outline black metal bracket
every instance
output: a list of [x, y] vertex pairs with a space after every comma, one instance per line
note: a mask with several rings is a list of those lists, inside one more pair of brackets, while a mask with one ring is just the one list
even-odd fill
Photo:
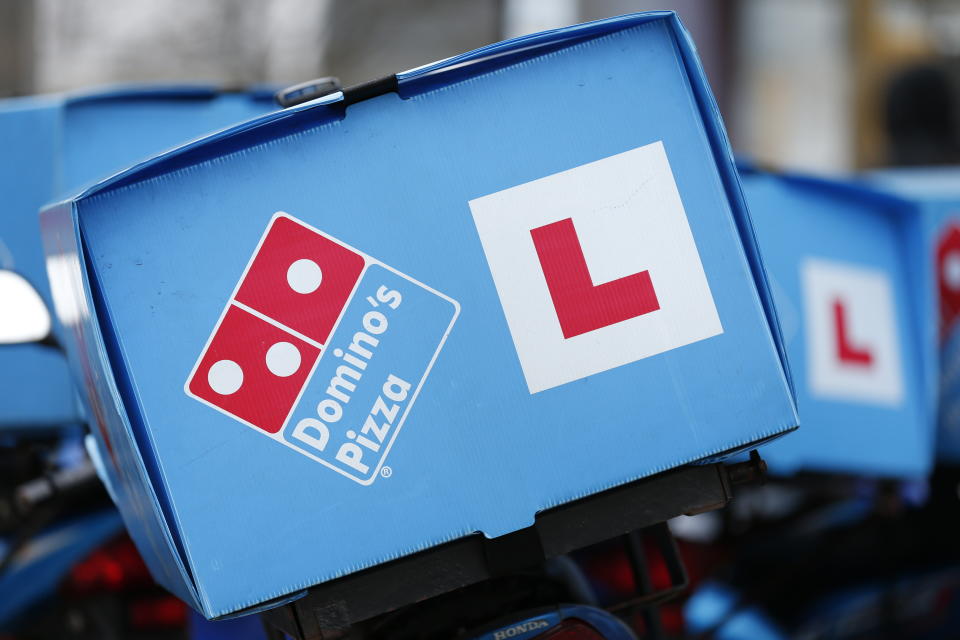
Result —
[[339, 79], [335, 77], [326, 77], [308, 81], [282, 89], [274, 95], [274, 100], [283, 108], [295, 106], [342, 90], [343, 97], [339, 104], [343, 108], [370, 98], [392, 92], [397, 92], [399, 84], [396, 74], [346, 88], [341, 87]]
[[315, 79], [287, 87], [274, 94], [274, 101], [283, 108], [291, 107], [340, 91], [342, 87], [338, 78], [332, 76]]
[[[521, 570], [574, 550], [660, 524], [678, 515], [691, 515], [721, 508], [732, 499], [732, 485], [756, 481], [763, 476], [765, 465], [757, 454], [748, 462], [730, 465], [718, 464], [690, 466], [662, 473], [542, 512], [532, 527], [495, 539], [488, 539], [478, 534], [457, 540], [313, 587], [302, 599], [262, 614], [267, 624], [283, 631], [298, 640], [315, 640], [338, 637], [352, 625], [378, 615], [488, 579]], [[669, 594], [659, 593], [652, 599], [648, 588], [636, 602], [630, 601], [626, 606], [649, 606], [683, 588], [687, 578], [674, 549], [671, 557], [668, 548], [663, 557], [676, 559], [669, 564], [674, 585]], [[653, 532], [662, 539], [658, 544], [673, 544], [665, 525]]]

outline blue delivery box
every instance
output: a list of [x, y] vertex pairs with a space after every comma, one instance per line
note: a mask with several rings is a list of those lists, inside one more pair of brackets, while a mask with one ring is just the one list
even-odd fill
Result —
[[936, 453], [937, 461], [950, 464], [960, 464], [960, 168], [955, 167], [880, 169], [863, 176], [865, 185], [889, 197], [899, 198], [906, 218], [910, 223], [907, 244], [915, 268], [914, 285], [921, 296], [921, 307], [930, 319], [925, 327], [927, 343], [937, 352], [938, 375], [932, 390], [938, 399]]
[[[38, 290], [45, 301], [50, 302], [38, 220], [40, 208], [132, 164], [201, 135], [273, 110], [270, 93], [263, 91], [225, 93], [206, 86], [144, 86], [98, 90], [86, 93], [0, 100], [0, 184], [5, 197], [4, 214], [0, 222], [0, 268], [15, 270], [29, 280]], [[27, 344], [0, 346], [0, 428], [55, 427], [81, 421], [82, 417], [63, 354], [45, 345]]]
[[313, 585], [478, 532], [491, 538], [530, 527], [538, 512], [674, 467], [743, 450], [796, 428], [798, 421], [773, 306], [722, 125], [692, 46], [674, 13], [660, 12], [620, 17], [507, 41], [268, 115], [153, 159], [42, 213], [48, 264], [61, 317], [73, 330], [67, 346], [76, 371], [87, 370], [85, 392], [101, 419], [100, 444], [118, 480], [117, 501], [156, 578], [210, 618], [275, 604]]
[[[37, 289], [48, 306], [50, 301], [39, 231], [38, 212], [42, 206], [56, 199], [57, 171], [57, 150], [59, 146], [59, 111], [56, 99], [0, 99], [0, 185], [4, 200], [3, 213], [0, 217], [0, 268], [17, 271]], [[81, 418], [76, 395], [63, 354], [43, 344], [8, 344], [0, 347], [0, 430], [59, 427], [80, 422]], [[19, 312], [6, 306], [2, 312], [6, 314]]]
[[917, 313], [923, 300], [913, 281], [905, 234], [911, 223], [898, 199], [886, 197], [852, 183], [803, 176], [765, 173], [743, 166], [740, 176], [767, 267], [796, 385], [799, 411], [803, 419], [803, 429], [766, 447], [764, 455], [772, 472], [788, 474], [801, 470], [860, 474], [884, 477], [922, 477], [930, 470], [933, 456], [933, 405], [929, 391], [934, 354], [925, 340], [924, 327], [933, 321], [932, 315]]

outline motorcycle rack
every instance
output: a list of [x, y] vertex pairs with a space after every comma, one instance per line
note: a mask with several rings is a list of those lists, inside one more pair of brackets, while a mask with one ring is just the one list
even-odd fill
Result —
[[[340, 637], [358, 622], [489, 579], [505, 576], [539, 565], [548, 559], [620, 536], [635, 549], [631, 556], [634, 574], [643, 577], [645, 570], [639, 547], [639, 529], [653, 533], [666, 554], [673, 542], [665, 525], [657, 527], [675, 516], [696, 514], [723, 508], [732, 498], [732, 486], [758, 481], [765, 474], [766, 465], [755, 450], [747, 462], [732, 464], [717, 463], [687, 466], [655, 475], [541, 512], [532, 526], [491, 540], [478, 533], [312, 587], [300, 599], [261, 614], [267, 629], [300, 640], [321, 640]], [[671, 571], [672, 588], [654, 593], [648, 585], [639, 584], [641, 595], [619, 607], [646, 609], [682, 591], [687, 579], [678, 559]]]

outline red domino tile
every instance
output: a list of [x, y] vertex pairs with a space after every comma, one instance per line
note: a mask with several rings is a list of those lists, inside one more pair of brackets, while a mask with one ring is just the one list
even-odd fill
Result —
[[[192, 394], [218, 407], [224, 411], [271, 434], [280, 430], [320, 353], [319, 349], [289, 333], [231, 304], [187, 386]], [[242, 382], [236, 373], [242, 371]]]
[[273, 223], [241, 284], [235, 299], [286, 326], [322, 344], [326, 341], [362, 272], [365, 260], [362, 256], [286, 217], [277, 217]]

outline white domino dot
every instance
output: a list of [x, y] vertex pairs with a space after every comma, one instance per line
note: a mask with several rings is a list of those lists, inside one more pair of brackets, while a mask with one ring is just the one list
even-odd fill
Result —
[[960, 291], [960, 251], [955, 250], [948, 252], [944, 259], [943, 266], [943, 278], [948, 288], [954, 291]]
[[302, 294], [308, 294], [314, 292], [321, 284], [323, 275], [322, 271], [318, 264], [312, 260], [308, 259], [299, 259], [291, 264], [287, 272], [287, 281], [289, 286], [296, 292]]
[[229, 360], [220, 360], [213, 364], [208, 371], [207, 376], [208, 382], [212, 390], [221, 395], [229, 395], [235, 393], [241, 386], [243, 382], [243, 370], [236, 362]]
[[266, 364], [270, 372], [279, 377], [287, 377], [294, 374], [300, 368], [301, 362], [301, 355], [296, 346], [288, 342], [278, 342], [269, 348], [266, 355]]

